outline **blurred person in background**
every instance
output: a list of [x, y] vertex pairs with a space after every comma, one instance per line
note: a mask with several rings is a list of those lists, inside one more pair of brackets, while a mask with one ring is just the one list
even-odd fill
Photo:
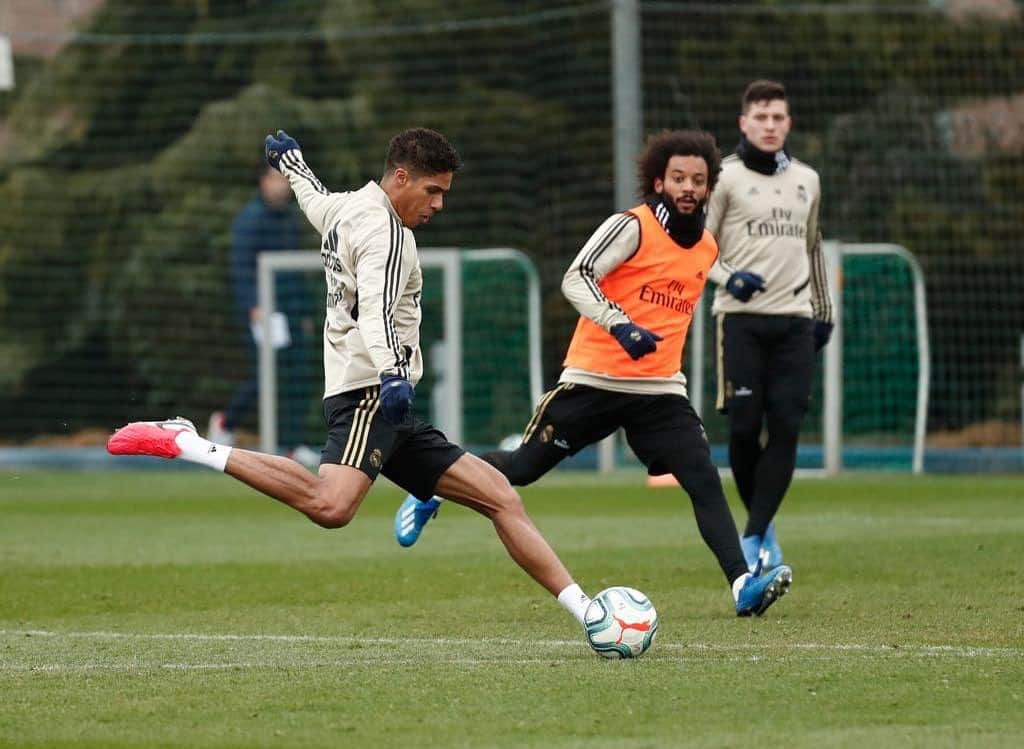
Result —
[[[248, 367], [246, 379], [238, 386], [224, 410], [215, 411], [209, 418], [208, 433], [212, 441], [227, 445], [235, 445], [237, 429], [255, 415], [259, 388], [258, 349], [262, 315], [258, 302], [257, 260], [262, 252], [303, 249], [303, 234], [298, 215], [291, 203], [291, 190], [287, 177], [265, 163], [258, 177], [258, 193], [246, 204], [232, 222], [229, 258], [230, 279], [238, 324], [242, 327]], [[276, 310], [272, 324], [272, 344], [277, 353], [283, 389], [283, 404], [279, 419], [279, 442], [296, 459], [308, 467], [316, 467], [320, 456], [303, 443], [304, 426], [313, 396], [311, 384], [313, 376], [304, 363], [304, 340], [311, 337], [313, 325], [303, 308], [309, 299], [299, 274], [279, 273], [275, 284]]]
[[783, 84], [760, 79], [749, 84], [742, 97], [739, 125], [741, 136], [736, 152], [723, 160], [721, 179], [709, 203], [707, 227], [719, 241], [720, 255], [709, 276], [717, 285], [712, 309], [716, 320], [718, 389], [716, 407], [729, 418], [729, 460], [737, 489], [749, 516], [740, 542], [749, 568], [761, 561], [766, 570], [782, 565], [783, 556], [773, 522], [795, 470], [799, 430], [809, 405], [816, 353], [826, 345], [832, 332], [832, 311], [818, 221], [821, 192], [818, 172], [792, 156], [785, 143], [792, 124], [786, 92]]

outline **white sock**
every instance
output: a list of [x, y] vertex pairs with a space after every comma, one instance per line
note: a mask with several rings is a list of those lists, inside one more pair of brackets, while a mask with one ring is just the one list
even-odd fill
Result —
[[582, 625], [584, 625], [584, 616], [587, 608], [590, 604], [591, 600], [582, 590], [578, 584], [572, 583], [560, 592], [557, 597], [560, 604]]
[[732, 584], [732, 591], [735, 601], [738, 601], [739, 593], [746, 581], [751, 577], [751, 573], [745, 573], [735, 580]]
[[189, 430], [181, 430], [175, 438], [176, 443], [182, 451], [180, 458], [192, 462], [207, 466], [223, 473], [232, 447], [211, 442], [201, 437]]

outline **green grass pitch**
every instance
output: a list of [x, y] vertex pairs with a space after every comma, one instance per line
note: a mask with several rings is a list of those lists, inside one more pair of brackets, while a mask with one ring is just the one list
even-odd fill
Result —
[[0, 746], [93, 747], [747, 747], [1020, 747], [1024, 741], [1024, 583], [1018, 570], [1024, 547], [1024, 478], [860, 475], [795, 482], [778, 521], [779, 537], [795, 575], [792, 592], [760, 619], [736, 619], [724, 579], [697, 533], [690, 504], [678, 489], [648, 489], [638, 474], [605, 478], [565, 472], [523, 491], [534, 520], [588, 592], [623, 583], [648, 593], [662, 617], [658, 639], [643, 659], [608, 663], [591, 652], [573, 620], [509, 560], [486, 520], [460, 507], [447, 505], [412, 550], [395, 545], [390, 523], [401, 493], [385, 482], [374, 489], [354, 523], [339, 532], [318, 529], [298, 514], [220, 475], [187, 470], [162, 473], [6, 473], [0, 483]]

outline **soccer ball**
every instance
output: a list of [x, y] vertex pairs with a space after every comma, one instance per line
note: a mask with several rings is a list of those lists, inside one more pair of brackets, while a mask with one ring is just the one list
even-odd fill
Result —
[[585, 613], [584, 619], [587, 639], [592, 648], [601, 656], [611, 659], [633, 658], [638, 657], [648, 649], [656, 636], [659, 620], [653, 604], [642, 592], [628, 587], [616, 586], [605, 589], [592, 599]]

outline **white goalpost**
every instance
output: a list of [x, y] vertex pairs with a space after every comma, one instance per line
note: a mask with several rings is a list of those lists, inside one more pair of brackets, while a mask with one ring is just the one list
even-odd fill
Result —
[[846, 243], [831, 241], [824, 243], [834, 304], [836, 327], [834, 333], [834, 343], [825, 348], [825, 471], [832, 474], [843, 468], [843, 342], [858, 335], [858, 330], [846, 330], [843, 318], [843, 303], [845, 287], [843, 280], [843, 265], [845, 259], [889, 257], [903, 264], [912, 284], [914, 338], [916, 345], [916, 379], [911, 469], [914, 474], [923, 474], [929, 395], [931, 376], [931, 361], [925, 284], [923, 272], [917, 259], [904, 246], [888, 243]]
[[[436, 270], [441, 273], [442, 338], [425, 351], [428, 369], [437, 376], [431, 399], [434, 423], [456, 444], [465, 444], [464, 339], [467, 311], [470, 317], [480, 300], [465, 298], [463, 271], [467, 264], [478, 267], [498, 263], [512, 264], [522, 275], [526, 286], [525, 318], [527, 352], [522, 374], [529, 378], [529, 408], [539, 401], [543, 390], [541, 355], [541, 300], [539, 276], [529, 257], [519, 250], [504, 247], [468, 250], [447, 247], [421, 249], [418, 254], [423, 271]], [[261, 316], [262, 333], [259, 345], [259, 441], [261, 450], [274, 453], [278, 451], [278, 363], [272, 343], [271, 318], [278, 306], [275, 297], [275, 275], [284, 272], [305, 272], [322, 273], [322, 262], [318, 251], [280, 251], [261, 253], [258, 263], [258, 304], [266, 313]]]

